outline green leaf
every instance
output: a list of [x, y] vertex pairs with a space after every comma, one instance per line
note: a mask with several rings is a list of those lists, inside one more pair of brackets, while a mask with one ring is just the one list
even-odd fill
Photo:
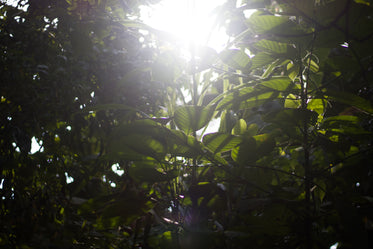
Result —
[[301, 101], [294, 95], [293, 94], [289, 94], [286, 98], [285, 100], [284, 107], [287, 108], [297, 108], [301, 105]]
[[224, 133], [230, 133], [232, 129], [236, 122], [236, 119], [231, 112], [226, 110], [222, 110], [222, 115], [221, 113], [220, 121], [219, 132]]
[[254, 123], [250, 124], [247, 128], [247, 132], [246, 130], [245, 135], [251, 137], [257, 134], [259, 130], [259, 128], [257, 124]]
[[291, 80], [287, 77], [272, 77], [270, 80], [260, 83], [261, 86], [264, 86], [277, 91], [284, 91], [289, 90], [289, 86], [293, 85]]
[[362, 0], [354, 0], [355, 2], [359, 4], [363, 4], [369, 6], [372, 4], [368, 1]]
[[273, 112], [275, 113], [270, 113], [263, 117], [264, 122], [269, 122], [277, 124], [281, 126], [281, 127], [288, 128], [296, 126], [301, 127], [303, 126], [305, 119], [309, 125], [313, 125], [317, 122], [318, 114], [315, 112], [309, 110], [297, 109], [284, 109], [284, 110]]
[[360, 120], [357, 116], [345, 115], [339, 115], [337, 116], [329, 117], [323, 120], [323, 126], [333, 126], [333, 125], [337, 126], [349, 124], [354, 124], [354, 125], [358, 124], [359, 120]]
[[261, 105], [279, 97], [279, 93], [278, 92], [274, 92], [270, 91], [272, 92], [258, 93], [256, 96], [248, 98], [248, 99], [240, 103], [239, 108], [240, 109], [246, 109], [260, 106]]
[[250, 61], [250, 57], [245, 53], [241, 50], [235, 49], [228, 49], [230, 50], [225, 50], [221, 52], [219, 56], [220, 56], [221, 60], [228, 65], [235, 68], [239, 68], [243, 69], [244, 68], [248, 65]]
[[309, 75], [309, 79], [308, 79], [311, 83], [310, 85], [309, 83], [310, 89], [312, 89], [319, 88], [322, 84], [323, 79], [324, 75], [324, 73], [322, 72], [318, 72], [316, 73], [312, 73]]
[[165, 138], [165, 140], [168, 145], [168, 153], [175, 156], [183, 156], [187, 158], [190, 158], [195, 157], [202, 154], [203, 152], [202, 151], [200, 142], [194, 137], [189, 135], [187, 135], [183, 132], [178, 130], [170, 130], [170, 132]]
[[280, 16], [264, 15], [253, 15], [249, 18], [248, 22], [248, 26], [253, 28], [254, 32], [261, 34], [272, 30], [284, 23], [288, 22], [288, 18]]
[[267, 133], [263, 134], [260, 134], [252, 137], [255, 139], [257, 147], [257, 152], [259, 156], [263, 156], [271, 152], [275, 146], [276, 144], [274, 139], [272, 135]]
[[320, 99], [316, 98], [310, 100], [307, 106], [307, 109], [314, 111], [321, 115], [323, 115], [325, 111], [327, 103], [328, 102], [324, 99]]
[[261, 78], [268, 78], [274, 71], [279, 64], [281, 64], [281, 61], [278, 59], [277, 59], [274, 61], [269, 65], [268, 66], [265, 70], [266, 71], [262, 74]]
[[329, 90], [327, 90], [325, 94], [328, 98], [329, 99], [345, 104], [353, 106], [363, 111], [365, 111], [371, 114], [373, 113], [373, 108], [370, 102], [367, 100], [354, 94], [345, 92], [340, 92]]
[[260, 52], [256, 54], [252, 59], [251, 69], [261, 68], [261, 67], [265, 66], [274, 62], [276, 60], [269, 54], [264, 52]]
[[338, 133], [344, 135], [372, 135], [372, 133], [363, 129], [360, 127], [341, 127], [339, 128], [331, 128], [327, 129], [328, 132], [333, 133]]
[[242, 140], [242, 139], [236, 136], [231, 135], [222, 133], [210, 133], [212, 134], [208, 134], [203, 137], [203, 144], [215, 154], [218, 153], [231, 150], [233, 148], [239, 144]]
[[165, 140], [168, 131], [166, 128], [154, 121], [149, 119], [142, 120], [138, 120], [129, 124], [122, 125], [115, 128], [110, 136], [110, 140], [107, 151], [109, 156], [130, 160], [138, 160], [140, 155], [153, 157], [154, 158], [159, 158], [167, 152], [167, 144]]
[[286, 43], [282, 43], [274, 41], [268, 40], [263, 39], [253, 45], [260, 50], [268, 51], [266, 52], [271, 52], [279, 54], [283, 54], [287, 52], [288, 48], [288, 44]]
[[174, 114], [174, 120], [179, 129], [183, 130], [187, 134], [191, 134], [191, 133], [200, 129], [207, 125], [210, 121], [214, 112], [215, 108], [214, 106], [209, 106], [205, 107], [201, 106], [182, 106], [177, 108]]
[[[284, 83], [281, 79], [279, 81], [275, 80], [264, 84], [262, 88], [260, 83], [257, 88], [249, 85], [241, 85], [235, 88], [225, 95], [223, 99], [219, 102], [217, 106], [217, 110], [221, 110], [225, 108], [228, 109], [232, 109], [236, 108], [243, 109], [255, 107], [263, 104], [267, 101], [273, 99], [278, 98], [279, 94], [278, 92], [271, 91], [271, 87], [275, 88], [282, 89]], [[280, 83], [277, 87], [276, 82]]]
[[225, 108], [228, 109], [233, 105], [237, 106], [241, 103], [240, 102], [246, 99], [254, 94], [254, 88], [251, 86], [244, 85], [246, 86], [239, 86], [226, 93], [223, 99], [219, 102], [217, 106], [217, 110], [220, 110]]
[[338, 116], [330, 117], [323, 120], [321, 127], [323, 129], [330, 134], [334, 134], [336, 133], [344, 135], [367, 135], [372, 134], [372, 133], [364, 129], [360, 126], [360, 120], [358, 117], [349, 115], [340, 115]]
[[175, 177], [175, 176], [171, 174], [170, 176], [167, 174], [163, 172], [158, 171], [155, 167], [157, 167], [156, 165], [148, 167], [150, 166], [146, 164], [145, 163], [145, 167], [136, 163], [130, 167], [129, 168], [129, 175], [139, 182], [145, 182], [152, 183], [166, 181], [170, 180]]
[[140, 193], [136, 193], [135, 191], [127, 190], [119, 193], [104, 196], [95, 198], [89, 200], [79, 207], [78, 212], [81, 215], [85, 216], [94, 214], [94, 216], [98, 217], [97, 222], [97, 228], [100, 229], [117, 227], [118, 225], [123, 223], [127, 224], [138, 218], [140, 216], [149, 211], [153, 206], [146, 196], [144, 196]]
[[242, 135], [247, 129], [247, 125], [245, 120], [243, 119], [239, 119], [237, 123], [235, 125], [232, 130], [232, 135]]
[[313, 60], [309, 58], [304, 62], [304, 66], [310, 69], [312, 72], [317, 73], [319, 70], [319, 65]]
[[233, 149], [231, 153], [231, 156], [234, 161], [241, 165], [245, 165], [249, 163], [252, 163], [271, 152], [275, 146], [275, 140], [271, 134], [260, 134], [247, 139], [238, 146]]
[[163, 154], [167, 153], [167, 151], [163, 143], [146, 135], [138, 134], [134, 134], [122, 138], [121, 143], [122, 141], [122, 144], [136, 152], [139, 153], [156, 158], [160, 158]]
[[288, 77], [294, 82], [298, 76], [299, 72], [299, 66], [297, 63], [296, 66], [293, 62], [289, 62], [287, 65]]

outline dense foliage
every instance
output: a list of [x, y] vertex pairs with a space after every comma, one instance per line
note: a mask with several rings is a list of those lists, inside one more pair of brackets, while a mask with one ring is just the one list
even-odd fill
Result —
[[[291, 248], [328, 248], [338, 242], [338, 248], [372, 248], [373, 226], [372, 144], [373, 84], [373, 10], [371, 1], [354, 0], [262, 0], [230, 1], [216, 9], [218, 24], [225, 27], [231, 38], [225, 50], [219, 53], [210, 48], [190, 46], [192, 60], [182, 59], [175, 43], [170, 37], [139, 22], [139, 5], [158, 1], [28, 0], [19, 2], [17, 7], [3, 1], [0, 11], [1, 70], [0, 79], [0, 153], [1, 177], [0, 246], [6, 248]], [[204, 132], [210, 123], [220, 122], [219, 131], [212, 133]], [[39, 151], [31, 153], [31, 140], [39, 142]]]

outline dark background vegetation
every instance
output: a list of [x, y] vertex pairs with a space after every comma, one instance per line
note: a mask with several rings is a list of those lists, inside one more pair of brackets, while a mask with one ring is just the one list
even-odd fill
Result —
[[[177, 46], [168, 40], [167, 35], [139, 22], [139, 6], [159, 2], [155, 1], [27, 0], [13, 6], [2, 1], [0, 9], [0, 181], [0, 248], [309, 248], [328, 248], [338, 242], [338, 248], [372, 248], [373, 216], [372, 104], [373, 60], [373, 2], [369, 0], [278, 0], [245, 0], [240, 7], [231, 0], [216, 9], [217, 22], [232, 37], [226, 49], [219, 53], [208, 47], [196, 47], [190, 62], [181, 57]], [[197, 135], [196, 131], [205, 128], [215, 117], [220, 123], [219, 132]], [[42, 146], [35, 154], [30, 152], [32, 138]], [[247, 19], [243, 12], [250, 9], [258, 10]], [[185, 103], [182, 89], [192, 97], [192, 101]], [[121, 176], [113, 168], [124, 171]]]

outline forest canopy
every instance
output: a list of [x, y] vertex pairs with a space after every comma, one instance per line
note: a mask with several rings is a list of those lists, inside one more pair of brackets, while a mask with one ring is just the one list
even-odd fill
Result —
[[[0, 248], [212, 248], [329, 248], [334, 245], [337, 249], [372, 248], [373, 228], [373, 133], [373, 2], [369, 0], [228, 0], [213, 11], [217, 26], [225, 30], [229, 39], [222, 52], [203, 45], [189, 46], [190, 57], [185, 57], [180, 50], [180, 43], [174, 36], [143, 23], [140, 17], [140, 6], [156, 4], [161, 1], [63, 0], [0, 1], [0, 182]], [[207, 127], [218, 122], [218, 129], [211, 133]], [[32, 140], [39, 144], [38, 151], [31, 151]]]

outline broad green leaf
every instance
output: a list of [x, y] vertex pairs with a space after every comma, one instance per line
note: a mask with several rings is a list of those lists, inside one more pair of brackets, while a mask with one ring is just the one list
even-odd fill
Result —
[[253, 28], [252, 29], [256, 32], [260, 34], [260, 33], [264, 33], [268, 31], [270, 31], [284, 23], [288, 22], [288, 18], [280, 16], [264, 15], [254, 15], [249, 18], [248, 22], [248, 26]]
[[294, 95], [293, 94], [289, 94], [285, 99], [284, 106], [286, 108], [297, 108], [301, 105], [301, 101]]
[[149, 201], [147, 197], [135, 192], [130, 190], [126, 190], [119, 193], [104, 196], [95, 198], [89, 200], [79, 207], [78, 214], [83, 216], [95, 214], [93, 215], [98, 218], [97, 222], [98, 226], [98, 229], [111, 228], [119, 226], [118, 222], [122, 224], [131, 222], [141, 215], [149, 211], [154, 205]]
[[372, 4], [368, 1], [362, 0], [354, 0], [355, 2], [359, 4], [363, 4], [369, 6]]
[[262, 67], [273, 63], [276, 60], [269, 54], [264, 52], [260, 52], [256, 54], [252, 59], [251, 69], [261, 68]]
[[263, 134], [260, 134], [252, 137], [255, 139], [257, 148], [257, 152], [259, 156], [262, 156], [267, 154], [270, 153], [275, 146], [275, 141], [272, 135], [267, 133]]
[[224, 133], [230, 133], [234, 125], [235, 125], [236, 119], [230, 111], [224, 110], [223, 110], [221, 115], [220, 120], [219, 132]]
[[362, 128], [359, 123], [360, 123], [360, 119], [358, 117], [349, 115], [338, 115], [340, 116], [336, 116], [327, 118], [322, 122], [321, 127], [323, 130], [324, 128], [326, 132], [330, 134], [336, 134], [334, 133], [345, 135], [371, 135], [372, 133]]
[[137, 133], [141, 134], [145, 134], [155, 136], [162, 137], [165, 131], [165, 127], [164, 127], [155, 120], [147, 119], [141, 119], [127, 124], [121, 125], [115, 128], [112, 133], [112, 139], [114, 139], [119, 136], [122, 136]]
[[309, 58], [304, 62], [304, 66], [310, 69], [312, 72], [317, 73], [319, 70], [319, 65], [313, 60]]
[[247, 132], [246, 130], [245, 135], [251, 137], [257, 134], [259, 129], [258, 125], [254, 123], [250, 124], [247, 128]]
[[275, 141], [272, 135], [268, 134], [261, 134], [252, 137], [244, 141], [237, 147], [232, 150], [231, 155], [232, 159], [236, 162], [242, 165], [252, 163], [271, 152], [275, 146]]
[[242, 139], [236, 136], [231, 135], [222, 133], [210, 133], [212, 134], [208, 134], [203, 137], [203, 144], [215, 154], [218, 153], [231, 150], [233, 148], [239, 144], [242, 140]]
[[285, 109], [281, 111], [277, 111], [274, 113], [270, 113], [263, 117], [264, 122], [269, 122], [277, 124], [285, 128], [289, 128], [293, 126], [295, 126], [302, 127], [304, 123], [305, 119], [309, 125], [313, 125], [317, 122], [318, 115], [316, 112], [308, 110], [298, 109]]
[[310, 84], [309, 85], [309, 89], [315, 89], [319, 88], [322, 84], [323, 76], [324, 78], [324, 73], [322, 72], [318, 72], [316, 73], [312, 73], [309, 75], [309, 79], [308, 80], [312, 83]]
[[270, 76], [273, 72], [276, 67], [280, 64], [281, 64], [281, 61], [278, 59], [276, 59], [276, 60], [271, 63], [273, 64], [271, 64], [267, 67], [265, 71], [262, 75], [261, 78], [266, 78]]
[[288, 44], [274, 41], [268, 40], [263, 39], [258, 42], [254, 44], [255, 47], [265, 51], [280, 54], [282, 54], [287, 52]]
[[[282, 89], [281, 87], [284, 87], [284, 82], [281, 80], [279, 81], [275, 80], [264, 84], [266, 87], [262, 87], [260, 83], [257, 88], [249, 85], [243, 85], [235, 88], [228, 93], [224, 97], [218, 104], [216, 110], [223, 110], [224, 108], [233, 109], [237, 108], [242, 109], [250, 108], [261, 105], [268, 101], [272, 99], [278, 98], [279, 94], [278, 92], [271, 91], [271, 87], [275, 88]], [[276, 82], [280, 83], [277, 87]], [[266, 84], [269, 86], [267, 88]]]
[[299, 74], [299, 65], [295, 65], [293, 62], [289, 62], [287, 65], [287, 67], [288, 77], [294, 82], [298, 76]]
[[373, 108], [370, 102], [367, 100], [355, 94], [344, 92], [339, 92], [335, 91], [327, 90], [325, 94], [328, 98], [328, 99], [336, 101], [345, 104], [353, 106], [363, 111], [365, 111], [371, 114], [373, 113]]
[[360, 120], [357, 116], [347, 115], [339, 115], [337, 116], [329, 117], [325, 119], [324, 118], [323, 125], [329, 126], [332, 125], [340, 126], [339, 125], [353, 124], [356, 125]]
[[187, 135], [183, 132], [178, 130], [170, 130], [170, 133], [166, 136], [165, 140], [168, 145], [168, 153], [175, 156], [182, 156], [188, 158], [196, 157], [197, 156], [202, 154], [203, 152], [202, 151], [200, 142], [194, 137], [189, 135]]
[[338, 133], [344, 135], [372, 135], [372, 133], [363, 129], [364, 128], [358, 127], [342, 127], [340, 128], [328, 128], [327, 131], [331, 133]]
[[156, 158], [160, 158], [163, 155], [167, 153], [166, 147], [162, 141], [159, 141], [150, 137], [146, 135], [138, 134], [132, 134], [134, 135], [129, 135], [125, 137], [121, 138], [121, 143], [127, 147], [138, 153], [142, 154]]
[[289, 90], [289, 86], [293, 85], [292, 84], [292, 81], [287, 77], [272, 77], [270, 80], [260, 83], [261, 86], [264, 86], [277, 91], [284, 91]]
[[276, 92], [269, 91], [271, 92], [259, 93], [256, 96], [248, 98], [248, 99], [240, 103], [239, 108], [240, 109], [246, 109], [250, 108], [257, 107], [270, 101], [274, 99], [279, 98], [279, 94], [276, 90]]
[[321, 115], [324, 114], [327, 105], [327, 101], [325, 99], [321, 99], [315, 98], [310, 100], [307, 105], [307, 109], [314, 111]]
[[231, 106], [233, 105], [237, 106], [241, 103], [240, 102], [249, 97], [254, 95], [254, 88], [251, 86], [243, 86], [245, 87], [240, 86], [235, 88], [226, 94], [223, 99], [219, 102], [217, 106], [217, 110], [220, 110], [227, 107], [227, 106]]
[[171, 174], [170, 177], [168, 174], [161, 172], [157, 170], [153, 167], [139, 167], [135, 165], [132, 165], [129, 169], [129, 176], [140, 182], [145, 182], [152, 183], [166, 181], [170, 180], [175, 177], [175, 176]]
[[177, 108], [174, 114], [174, 120], [179, 129], [183, 130], [187, 134], [191, 134], [191, 133], [200, 129], [207, 125], [210, 122], [215, 109], [214, 105], [205, 107], [201, 106], [182, 106]]
[[230, 50], [225, 50], [221, 52], [219, 56], [220, 56], [221, 60], [228, 65], [235, 68], [239, 68], [243, 69], [244, 68], [248, 65], [250, 61], [250, 57], [245, 53], [241, 50], [235, 49], [228, 49]]
[[232, 135], [242, 135], [247, 129], [247, 125], [245, 120], [243, 119], [239, 119], [235, 125], [232, 130]]
[[[133, 154], [134, 160], [138, 159], [138, 155], [150, 156], [155, 158], [159, 158], [167, 152], [167, 144], [165, 140], [168, 131], [166, 128], [154, 121], [149, 119], [145, 119], [141, 120], [138, 120], [129, 124], [119, 126], [115, 128], [110, 136], [109, 144], [108, 149], [108, 155], [115, 156], [115, 155], [121, 158], [131, 157], [131, 154]], [[127, 158], [127, 160], [131, 160], [131, 158]]]

